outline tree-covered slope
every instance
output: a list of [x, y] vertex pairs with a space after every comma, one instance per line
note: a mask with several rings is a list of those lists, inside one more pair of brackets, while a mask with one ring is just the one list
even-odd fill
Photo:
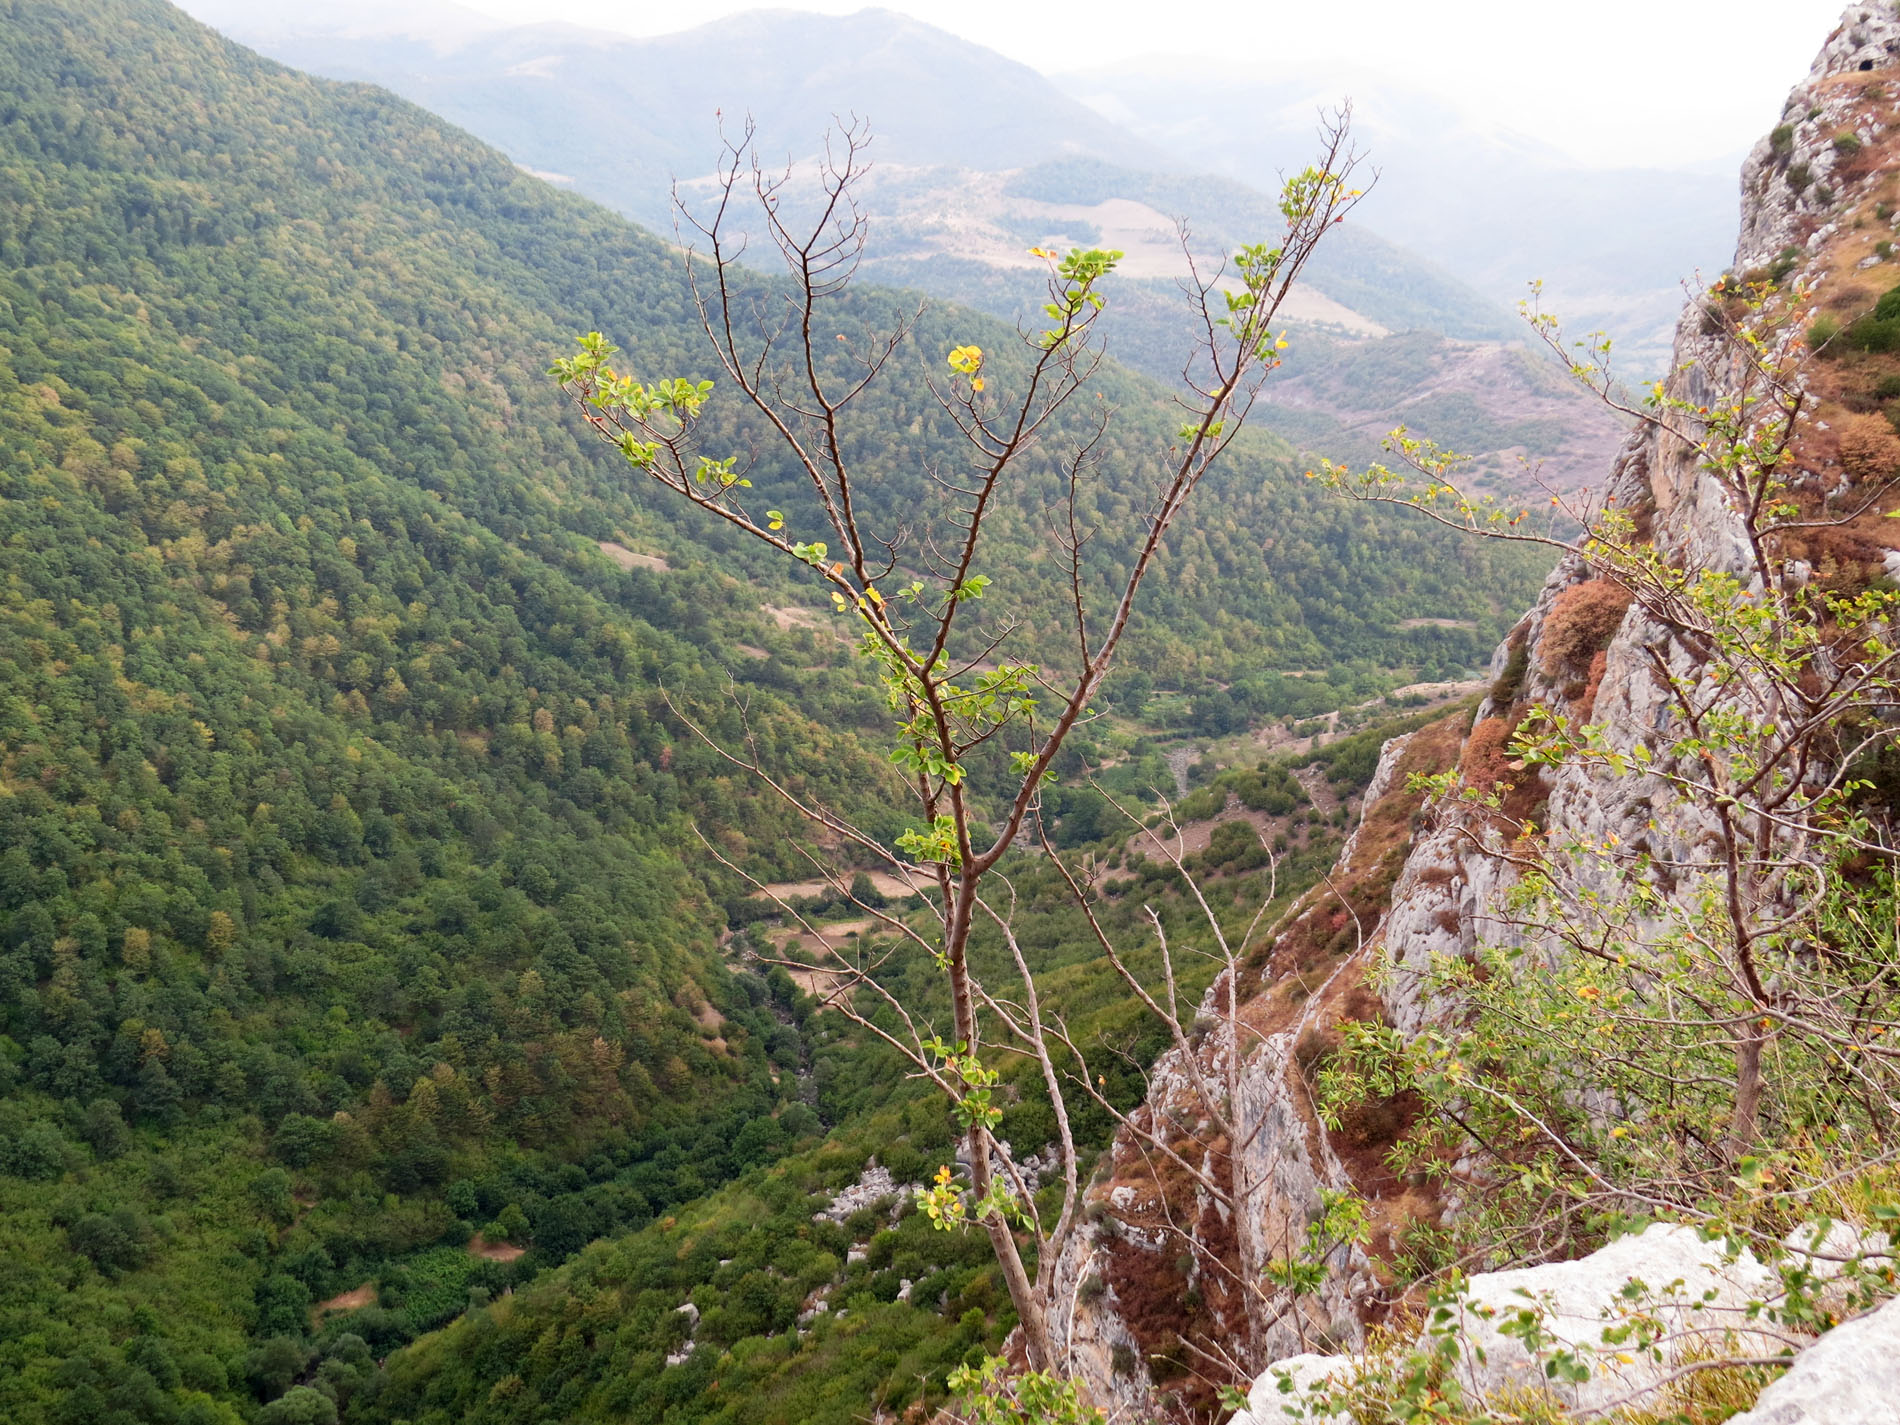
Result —
[[[670, 709], [685, 700], [722, 735], [739, 731], [735, 682], [763, 757], [895, 831], [861, 742], [885, 717], [845, 674], [836, 641], [762, 616], [798, 591], [765, 583], [709, 529], [667, 524], [562, 410], [543, 368], [578, 328], [614, 331], [651, 373], [694, 371], [692, 310], [671, 250], [382, 91], [303, 78], [227, 43], [156, 0], [7, 0], [0, 4], [0, 1066], [0, 1416], [27, 1420], [243, 1419], [303, 1370], [312, 1303], [379, 1282], [382, 1301], [361, 1327], [378, 1353], [594, 1238], [648, 1222], [821, 1126], [782, 1069], [812, 1054], [804, 1027], [752, 977], [729, 977], [716, 950], [726, 893], [693, 827], [764, 874], [799, 870], [786, 817], [688, 733]], [[1527, 571], [1418, 536], [1401, 545], [1309, 491], [1275, 445], [1255, 443], [1181, 529], [1134, 650], [1159, 681], [1199, 687], [1276, 667], [1357, 666], [1361, 678], [1466, 663], [1523, 595]], [[915, 499], [932, 446], [920, 383], [857, 436], [893, 509]], [[1002, 345], [996, 326], [954, 311], [928, 317], [904, 372], [936, 363], [950, 335]], [[1029, 508], [1016, 517], [1027, 612], [1056, 606]], [[469, 1255], [464, 1244], [493, 1219], [536, 1250], [512, 1265]], [[1151, 431], [1165, 416], [1155, 387], [1116, 373], [1106, 389]], [[1472, 618], [1479, 630], [1395, 629], [1417, 614]], [[848, 319], [874, 322], [894, 300], [870, 294]]]
[[[580, 1242], [717, 1183], [733, 1128], [780, 1103], [764, 1048], [777, 1023], [732, 993], [713, 946], [724, 919], [693, 870], [691, 820], [768, 856], [785, 838], [778, 814], [670, 722], [662, 692], [724, 706], [725, 664], [784, 676], [801, 657], [789, 641], [764, 662], [731, 651], [719, 624], [729, 584], [695, 571], [620, 570], [582, 533], [641, 539], [642, 516], [558, 419], [538, 371], [563, 329], [559, 294], [601, 286], [652, 334], [676, 330], [681, 293], [661, 248], [575, 202], [559, 203], [505, 164], [384, 95], [308, 82], [255, 59], [158, 4], [22, 4], [0, 15], [0, 729], [0, 1413], [14, 1419], [213, 1418], [283, 1382], [260, 1342], [301, 1337], [310, 1306], [433, 1241], [461, 1244], [483, 1219], [465, 1184], [506, 1169], [523, 1175], [509, 1199], [544, 1204], [573, 1182], [535, 1180], [544, 1163], [595, 1160], [595, 1179], [639, 1161], [647, 1177], [567, 1205]], [[757, 692], [754, 726], [845, 777], [866, 707], [837, 706], [832, 733]], [[444, 1304], [417, 1299], [393, 1330], [434, 1324]]]

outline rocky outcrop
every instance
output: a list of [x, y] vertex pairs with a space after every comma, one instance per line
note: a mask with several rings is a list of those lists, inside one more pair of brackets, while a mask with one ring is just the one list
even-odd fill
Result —
[[[1742, 229], [1731, 273], [1757, 276], [1781, 263], [1782, 282], [1848, 311], [1873, 304], [1874, 289], [1849, 286], [1858, 274], [1889, 261], [1870, 224], [1876, 190], [1891, 168], [1867, 162], [1894, 123], [1884, 84], [1869, 88], [1858, 76], [1900, 66], [1900, 15], [1891, 6], [1851, 5], [1805, 81], [1789, 98], [1781, 125], [1753, 149], [1742, 172]], [[1666, 747], [1671, 709], [1657, 676], [1658, 662], [1693, 687], [1699, 682], [1699, 657], [1633, 604], [1590, 668], [1565, 657], [1565, 601], [1593, 578], [1587, 560], [1575, 555], [1560, 560], [1531, 609], [1493, 656], [1494, 691], [1477, 712], [1474, 730], [1495, 726], [1499, 742], [1533, 705], [1606, 726], [1611, 750]], [[1400, 877], [1384, 930], [1384, 948], [1396, 968], [1385, 996], [1393, 1023], [1414, 1034], [1436, 1013], [1423, 988], [1435, 958], [1467, 954], [1476, 944], [1509, 945], [1521, 938], [1497, 913], [1513, 875], [1497, 854], [1501, 836], [1494, 820], [1450, 804], [1437, 809]], [[1747, 586], [1760, 580], [1743, 524], [1722, 484], [1706, 475], [1698, 449], [1655, 422], [1633, 429], [1602, 487], [1606, 501], [1634, 515], [1661, 554], [1682, 567], [1732, 575]], [[1533, 815], [1549, 843], [1606, 843], [1693, 865], [1711, 830], [1709, 814], [1667, 795], [1659, 778], [1568, 768], [1519, 777], [1516, 811]], [[1730, 340], [1708, 322], [1706, 298], [1690, 301], [1679, 321], [1670, 394], [1703, 408], [1737, 397], [1748, 372]], [[1823, 487], [1846, 477], [1823, 465], [1802, 478]], [[1803, 339], [1797, 322], [1770, 339], [1785, 345]]]
[[[1230, 1276], [1244, 1258], [1236, 1235], [1247, 1231], [1255, 1239], [1244, 1259], [1262, 1262], [1286, 1255], [1324, 1208], [1323, 1194], [1351, 1187], [1351, 1178], [1314, 1118], [1294, 1066], [1295, 1046], [1327, 998], [1327, 985], [1309, 1000], [1310, 1010], [1242, 1048], [1238, 1120], [1255, 1130], [1240, 1149], [1253, 1210], [1238, 1215], [1130, 1134], [1117, 1136], [1106, 1173], [1095, 1189], [1096, 1230], [1079, 1238], [1059, 1268], [1057, 1298], [1072, 1304], [1059, 1329], [1076, 1371], [1097, 1383], [1097, 1400], [1124, 1407], [1134, 1419], [1165, 1413], [1153, 1366], [1156, 1355], [1178, 1359], [1184, 1349], [1181, 1307], [1188, 1292], [1198, 1299], [1203, 1342], [1227, 1341], [1237, 1360], [1252, 1349], [1266, 1359], [1296, 1351], [1307, 1340], [1355, 1346], [1361, 1339], [1359, 1303], [1373, 1287], [1369, 1261], [1358, 1248], [1344, 1249], [1317, 1293], [1279, 1305], [1258, 1343], [1248, 1343], [1247, 1301]], [[1181, 1050], [1174, 1050], [1155, 1065], [1143, 1123], [1168, 1134], [1218, 1181], [1231, 1181], [1226, 1142], [1207, 1139], [1205, 1116]], [[1234, 1036], [1216, 1029], [1197, 1050], [1204, 1076], [1219, 1076]], [[1215, 990], [1201, 1007], [1203, 1024], [1216, 1016]]]
[[[1159, 1059], [1133, 1131], [1118, 1133], [1089, 1191], [1090, 1229], [1078, 1235], [1056, 1269], [1057, 1337], [1067, 1367], [1088, 1382], [1093, 1399], [1129, 1418], [1169, 1420], [1213, 1405], [1210, 1381], [1313, 1346], [1356, 1347], [1380, 1287], [1375, 1264], [1361, 1248], [1340, 1246], [1327, 1253], [1323, 1278], [1310, 1294], [1276, 1294], [1249, 1325], [1247, 1291], [1236, 1279], [1242, 1264], [1297, 1256], [1329, 1193], [1364, 1187], [1352, 1143], [1335, 1143], [1317, 1119], [1305, 1070], [1315, 1047], [1340, 1018], [1378, 1012], [1364, 979], [1368, 947], [1408, 846], [1421, 795], [1408, 789], [1409, 774], [1447, 767], [1464, 732], [1456, 714], [1388, 744], [1363, 799], [1361, 818], [1327, 882], [1303, 898], [1266, 939], [1271, 953], [1251, 958], [1240, 969], [1238, 1025], [1225, 1019], [1226, 978], [1217, 979], [1201, 1004], [1190, 1043]], [[1244, 1129], [1238, 1148], [1213, 1132], [1196, 1083], [1222, 1084], [1234, 1054], [1239, 1054], [1236, 1120]], [[1245, 1182], [1247, 1208], [1237, 1214], [1181, 1163], [1220, 1183]], [[1180, 1156], [1175, 1162], [1144, 1134], [1161, 1139]]]

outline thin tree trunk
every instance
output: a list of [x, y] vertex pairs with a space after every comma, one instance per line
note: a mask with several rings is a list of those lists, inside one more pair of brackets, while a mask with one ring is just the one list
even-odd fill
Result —
[[1726, 1150], [1730, 1163], [1737, 1161], [1755, 1144], [1758, 1133], [1759, 1108], [1762, 1085], [1761, 1057], [1767, 1036], [1752, 1018], [1743, 1029], [1743, 1036], [1736, 1046], [1736, 1085], [1735, 1102]]

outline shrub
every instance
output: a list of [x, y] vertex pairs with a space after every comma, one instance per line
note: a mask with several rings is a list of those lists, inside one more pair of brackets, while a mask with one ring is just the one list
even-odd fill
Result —
[[[1857, 349], [1874, 352], [1900, 351], [1900, 287], [1882, 294], [1872, 312], [1857, 319], [1846, 330], [1844, 343]], [[1810, 326], [1810, 350], [1814, 347], [1814, 326]], [[1828, 314], [1823, 314], [1815, 320], [1817, 327]]]
[[259, 1425], [335, 1425], [338, 1418], [335, 1402], [318, 1390], [308, 1386], [298, 1385], [277, 1400], [264, 1407], [257, 1417]]
[[1509, 779], [1511, 770], [1506, 749], [1513, 727], [1505, 718], [1493, 717], [1479, 722], [1467, 739], [1461, 758], [1461, 772], [1467, 785], [1482, 790], [1488, 790]]
[[68, 1230], [69, 1244], [73, 1251], [88, 1258], [101, 1274], [109, 1278], [116, 1278], [143, 1265], [149, 1254], [149, 1230], [144, 1222], [128, 1208], [121, 1207], [108, 1214], [88, 1213]]
[[1790, 165], [1786, 172], [1787, 181], [1791, 190], [1798, 194], [1804, 191], [1812, 180], [1810, 165], [1804, 162]]
[[66, 1170], [70, 1148], [66, 1140], [55, 1125], [44, 1120], [33, 1120], [16, 1129], [10, 1124], [3, 1125], [8, 1131], [0, 1132], [0, 1172], [28, 1180], [46, 1180], [60, 1177]]
[[1769, 137], [1772, 152], [1779, 158], [1785, 159], [1792, 150], [1795, 132], [1793, 124], [1783, 123], [1772, 130]]
[[1767, 269], [1767, 275], [1772, 282], [1781, 283], [1798, 264], [1803, 250], [1797, 245], [1789, 245], [1781, 251]]
[[1852, 158], [1860, 152], [1863, 146], [1857, 135], [1850, 131], [1843, 131], [1835, 136], [1832, 142], [1835, 152], [1844, 158]]
[[1806, 345], [1810, 351], [1820, 352], [1827, 348], [1838, 335], [1841, 329], [1841, 323], [1832, 314], [1823, 312], [1817, 315], [1808, 328], [1806, 335]]
[[1628, 590], [1611, 580], [1595, 579], [1572, 586], [1559, 596], [1544, 623], [1539, 648], [1539, 666], [1548, 677], [1585, 663], [1591, 655], [1606, 644], [1619, 625], [1631, 599]]
[[1841, 459], [1844, 468], [1856, 479], [1887, 477], [1900, 469], [1900, 438], [1884, 418], [1868, 415], [1849, 415], [1838, 424]]
[[1529, 644], [1527, 636], [1520, 634], [1512, 642], [1504, 666], [1489, 692], [1490, 700], [1499, 707], [1507, 706], [1517, 698], [1529, 666]]

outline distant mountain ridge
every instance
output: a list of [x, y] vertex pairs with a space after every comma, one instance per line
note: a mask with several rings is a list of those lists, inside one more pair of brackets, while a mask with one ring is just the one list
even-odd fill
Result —
[[[1061, 89], [1158, 147], [1195, 154], [1202, 166], [1255, 186], [1270, 185], [1277, 171], [1301, 161], [1316, 110], [1347, 91], [1355, 95], [1354, 125], [1375, 156], [1381, 178], [1361, 214], [1368, 225], [1431, 259], [1496, 300], [1515, 301], [1531, 279], [1545, 279], [1553, 307], [1584, 330], [1603, 325], [1630, 351], [1637, 373], [1666, 364], [1684, 281], [1701, 269], [1712, 279], [1733, 245], [1740, 198], [1730, 160], [1674, 167], [1660, 147], [1654, 169], [1588, 168], [1526, 136], [1481, 123], [1430, 94], [1352, 75], [1242, 78], [1198, 68], [1189, 76], [1179, 61], [1158, 61], [1055, 76]], [[1182, 85], [1192, 82], [1193, 102], [1181, 102]]]
[[1060, 91], [1029, 67], [890, 10], [868, 9], [839, 18], [776, 10], [747, 12], [665, 36], [637, 38], [565, 24], [444, 29], [394, 18], [377, 31], [293, 6], [243, 6], [208, 0], [193, 7], [204, 19], [302, 69], [384, 85], [481, 135], [536, 171], [571, 176], [577, 188], [659, 230], [670, 230], [670, 182], [712, 171], [721, 117], [732, 130], [749, 113], [767, 139], [766, 158], [783, 157], [787, 141], [814, 149], [823, 133], [853, 113], [874, 119], [882, 155], [907, 164], [1009, 169], [1077, 153], [1159, 165], [1165, 154]]
[[[734, 133], [746, 115], [755, 121], [767, 163], [814, 157], [824, 134], [846, 120], [867, 118], [875, 136], [874, 163], [904, 171], [903, 189], [957, 193], [982, 186], [971, 175], [1089, 163], [1104, 197], [1165, 193], [1165, 219], [1190, 211], [1271, 212], [1268, 196], [1193, 170], [1173, 144], [1152, 144], [1073, 97], [1027, 66], [890, 10], [869, 9], [839, 18], [786, 10], [752, 11], [667, 36], [635, 38], [559, 24], [495, 28], [419, 27], [412, 17], [393, 15], [377, 33], [354, 6], [342, 12], [311, 11], [277, 0], [239, 7], [228, 0], [195, 0], [198, 14], [284, 62], [324, 75], [380, 83], [481, 136], [538, 176], [596, 198], [661, 233], [672, 231], [671, 187], [711, 173], [719, 153], [719, 125]], [[1310, 284], [1386, 326], [1420, 325], [1469, 337], [1510, 335], [1509, 310], [1397, 247], [1362, 233], [1348, 258], [1328, 257]], [[1393, 287], [1432, 293], [1429, 303], [1391, 304]]]
[[[1269, 192], [1203, 172], [1207, 158], [1166, 133], [1150, 144], [1022, 64], [886, 9], [835, 17], [780, 10], [745, 13], [675, 34], [641, 40], [557, 23], [499, 28], [450, 4], [378, 15], [360, 2], [308, 8], [280, 0], [191, 0], [201, 15], [279, 59], [329, 76], [380, 83], [482, 136], [535, 176], [597, 199], [661, 233], [672, 233], [674, 181], [690, 203], [705, 198], [723, 124], [730, 135], [752, 118], [764, 163], [809, 162], [827, 129], [862, 119], [873, 132], [871, 177], [860, 194], [875, 228], [865, 271], [878, 281], [964, 302], [1014, 322], [1046, 300], [1031, 244], [1121, 247], [1124, 294], [1105, 328], [1115, 355], [1162, 381], [1178, 376], [1179, 281], [1187, 275], [1175, 223], [1191, 217], [1197, 252], [1208, 265], [1279, 223]], [[1286, 315], [1306, 329], [1286, 374], [1324, 367], [1309, 390], [1384, 392], [1329, 411], [1307, 401], [1285, 408], [1269, 393], [1263, 420], [1291, 440], [1333, 458], [1376, 459], [1379, 435], [1401, 422], [1480, 458], [1503, 488], [1521, 480], [1521, 459], [1541, 460], [1544, 477], [1571, 486], [1601, 466], [1620, 434], [1614, 419], [1580, 394], [1546, 390], [1527, 363], [1449, 348], [1419, 367], [1416, 391], [1390, 384], [1396, 355], [1414, 361], [1422, 348], [1406, 334], [1427, 330], [1455, 343], [1522, 344], [1525, 332], [1507, 303], [1483, 295], [1457, 274], [1350, 222], [1310, 267]], [[1289, 167], [1309, 162], [1319, 106], [1307, 105], [1272, 134]], [[1475, 382], [1445, 406], [1444, 371], [1504, 373], [1502, 382]]]
[[[1281, 172], [1306, 162], [1317, 112], [1353, 97], [1356, 130], [1382, 175], [1358, 222], [1388, 240], [1401, 266], [1436, 272], [1449, 289], [1419, 316], [1423, 326], [1470, 337], [1470, 327], [1509, 327], [1509, 311], [1533, 277], [1546, 280], [1555, 308], [1585, 329], [1604, 325], [1622, 340], [1636, 376], [1665, 360], [1682, 281], [1701, 267], [1716, 268], [1732, 239], [1738, 202], [1728, 162], [1615, 170], [1584, 167], [1530, 137], [1479, 121], [1442, 99], [1351, 70], [1262, 76], [1166, 58], [1050, 77], [921, 21], [875, 7], [841, 17], [762, 9], [661, 37], [635, 38], [556, 23], [508, 26], [445, 0], [384, 11], [363, 0], [335, 0], [318, 8], [281, 1], [192, 0], [195, 14], [301, 69], [384, 84], [479, 134], [543, 177], [572, 186], [661, 231], [670, 231], [669, 184], [711, 170], [717, 117], [754, 116], [773, 156], [807, 157], [835, 118], [868, 115], [879, 137], [878, 160], [908, 169], [944, 168], [939, 187], [955, 188], [959, 169], [982, 173], [1091, 159], [1128, 171], [1122, 197], [1162, 175], [1192, 184], [1194, 213], [1275, 192]], [[1367, 297], [1365, 276], [1337, 254], [1312, 285], [1348, 306]], [[1390, 257], [1371, 262], [1375, 278], [1391, 269]], [[1430, 285], [1408, 269], [1401, 286]]]

